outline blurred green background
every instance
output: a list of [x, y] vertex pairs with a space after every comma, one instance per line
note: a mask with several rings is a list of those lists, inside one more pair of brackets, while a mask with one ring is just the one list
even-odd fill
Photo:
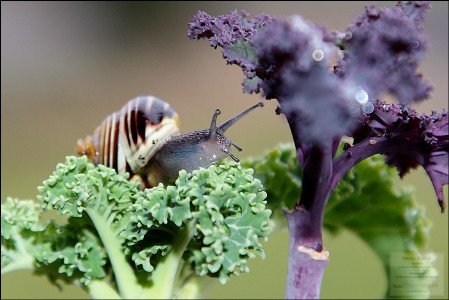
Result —
[[[258, 96], [243, 94], [241, 90], [242, 72], [236, 67], [227, 67], [219, 51], [210, 48], [206, 41], [192, 41], [186, 37], [188, 21], [197, 10], [203, 10], [213, 15], [222, 14], [234, 9], [244, 9], [253, 14], [264, 12], [278, 16], [301, 14], [306, 18], [342, 31], [369, 3], [378, 6], [394, 5], [394, 2], [155, 2], [138, 3], [118, 2], [111, 3], [88, 2], [73, 3], [63, 2], [1, 2], [1, 199], [11, 196], [26, 199], [36, 197], [36, 188], [54, 169], [56, 163], [63, 161], [65, 156], [73, 153], [77, 139], [91, 133], [107, 114], [117, 110], [130, 99], [138, 95], [152, 94], [169, 101], [181, 117], [182, 132], [208, 127], [214, 108], [222, 108], [222, 121], [258, 101]], [[324, 241], [331, 254], [323, 283], [322, 298], [380, 298], [387, 285], [380, 262], [364, 244], [346, 231], [336, 237], [325, 235]], [[226, 286], [216, 285], [209, 287], [208, 298], [282, 298], [284, 294], [288, 249], [288, 232], [282, 231], [272, 235], [266, 244], [267, 260], [256, 259], [250, 262], [251, 273], [235, 278]], [[448, 3], [433, 3], [433, 9], [426, 22], [425, 30], [433, 45], [421, 70], [436, 85], [432, 99], [414, 107], [420, 112], [448, 107]], [[286, 121], [273, 113], [277, 103], [271, 101], [265, 108], [254, 113], [230, 130], [229, 136], [245, 150], [239, 157], [257, 155], [281, 142], [291, 142]], [[403, 184], [416, 186], [416, 196], [433, 222], [430, 247], [434, 252], [443, 252], [445, 257], [445, 295], [437, 298], [447, 298], [448, 216], [440, 214], [431, 183], [420, 168], [404, 178]], [[28, 270], [2, 276], [1, 298], [87, 298], [87, 294], [73, 286], [64, 287], [62, 291], [49, 284], [46, 278], [33, 276]]]

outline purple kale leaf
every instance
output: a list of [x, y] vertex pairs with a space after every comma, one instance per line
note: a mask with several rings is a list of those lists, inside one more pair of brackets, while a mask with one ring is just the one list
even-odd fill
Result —
[[263, 14], [258, 15], [253, 18], [249, 18], [249, 14], [245, 11], [237, 12], [238, 11], [233, 11], [221, 16], [213, 17], [202, 11], [199, 11], [192, 19], [189, 23], [188, 38], [195, 39], [207, 38], [211, 46], [215, 48], [218, 46], [223, 47], [234, 43], [238, 41], [249, 41], [258, 29], [273, 21], [273, 17]]
[[261, 28], [272, 22], [274, 18], [265, 14], [260, 14], [251, 19], [246, 11], [239, 12], [233, 11], [221, 16], [213, 17], [200, 10], [192, 19], [189, 23], [188, 37], [192, 39], [199, 39], [204, 38], [208, 39], [211, 46], [215, 48], [219, 45], [223, 49], [222, 54], [228, 64], [235, 64], [241, 67], [247, 79], [243, 83], [244, 90], [249, 93], [259, 91], [259, 80], [255, 73], [257, 64], [257, 60], [250, 42], [254, 34]]
[[419, 115], [412, 109], [406, 106], [385, 103], [376, 100], [373, 113], [365, 117], [351, 134], [354, 139], [353, 145], [335, 161], [331, 189], [333, 189], [347, 171], [359, 161], [377, 153], [386, 155], [386, 163], [397, 168], [400, 176], [404, 176], [408, 171], [420, 165], [425, 169], [431, 180], [435, 190], [441, 210], [444, 211], [444, 201], [442, 186], [449, 183], [448, 161], [449, 157], [449, 140], [448, 113], [444, 111], [439, 113], [433, 112], [429, 115]]
[[[207, 38], [213, 47], [221, 46], [226, 63], [240, 65], [245, 75], [243, 86], [245, 92], [262, 92], [267, 99], [276, 98], [280, 104], [278, 111], [286, 116], [297, 148], [298, 160], [305, 164], [312, 151], [333, 154], [342, 135], [354, 136], [356, 146], [365, 134], [385, 134], [389, 143], [407, 145], [401, 149], [415, 150], [404, 156], [398, 147], [382, 152], [379, 147], [367, 147], [378, 152], [362, 148], [363, 157], [381, 153], [385, 153], [387, 163], [396, 167], [401, 176], [412, 168], [422, 165], [428, 173], [434, 186], [441, 206], [443, 201], [441, 185], [447, 182], [447, 118], [443, 112], [438, 120], [437, 114], [430, 116], [418, 116], [409, 108], [402, 106], [393, 106], [387, 113], [378, 108], [386, 105], [371, 101], [384, 92], [392, 94], [403, 104], [419, 101], [427, 98], [432, 88], [417, 70], [429, 45], [422, 31], [425, 14], [431, 7], [428, 2], [399, 2], [396, 7], [379, 9], [367, 7], [363, 15], [357, 18], [344, 34], [328, 30], [296, 16], [286, 19], [278, 19], [263, 14], [252, 18], [247, 13], [234, 11], [222, 16], [214, 17], [199, 11], [189, 24], [189, 38]], [[354, 159], [344, 168], [338, 169], [339, 159], [335, 160], [333, 180], [329, 187], [332, 191], [336, 178], [340, 178], [341, 169], [346, 171], [359, 161]], [[401, 111], [400, 116], [392, 115], [392, 111]], [[409, 147], [412, 136], [415, 147]], [[337, 66], [330, 64], [338, 58]], [[343, 155], [354, 152], [355, 147]], [[307, 167], [303, 176], [307, 180]], [[332, 151], [326, 151], [324, 147], [330, 147]], [[389, 123], [388, 130], [384, 128]]]
[[423, 30], [422, 25], [424, 21], [426, 15], [428, 11], [430, 11], [431, 7], [431, 3], [428, 1], [399, 1], [397, 5], [404, 13], [408, 18], [414, 22], [416, 27], [420, 30]]
[[428, 98], [432, 88], [431, 84], [423, 79], [417, 71], [420, 62], [424, 57], [425, 52], [428, 47], [428, 43], [422, 31], [422, 24], [426, 10], [430, 9], [430, 3], [400, 3], [397, 7], [378, 9], [371, 6], [366, 8], [365, 13], [357, 19], [347, 30], [350, 38], [345, 40], [347, 50], [344, 51], [344, 56], [336, 67], [336, 71], [339, 76], [347, 79], [367, 91], [371, 99], [375, 98], [383, 93], [389, 93], [393, 95], [403, 104], [420, 101]]
[[281, 106], [281, 110], [286, 116], [295, 140], [300, 142], [298, 146], [306, 144], [319, 144], [324, 141], [330, 140], [345, 133], [353, 123], [346, 99], [346, 90], [336, 75], [329, 71], [326, 61], [335, 54], [338, 49], [332, 44], [324, 41], [321, 29], [298, 16], [295, 16], [288, 20], [279, 20], [260, 30], [253, 39], [254, 51], [258, 59], [257, 76], [261, 79], [260, 84], [267, 99], [276, 98]]

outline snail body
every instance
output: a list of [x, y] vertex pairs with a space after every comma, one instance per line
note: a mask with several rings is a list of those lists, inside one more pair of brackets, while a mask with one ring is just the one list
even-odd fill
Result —
[[228, 156], [238, 162], [238, 158], [233, 155], [230, 150], [233, 145], [239, 151], [243, 150], [225, 136], [224, 132], [238, 120], [256, 107], [263, 106], [262, 101], [227, 121], [220, 126], [216, 125], [217, 117], [221, 113], [218, 108], [213, 115], [210, 128], [184, 134], [180, 134], [178, 126], [179, 122], [178, 116], [167, 102], [152, 96], [143, 96], [132, 99], [124, 105], [120, 111], [111, 114], [99, 125], [92, 135], [78, 141], [77, 148], [77, 155], [86, 155], [91, 162], [108, 166], [120, 173], [128, 172], [131, 180], [140, 180], [143, 187], [151, 187], [156, 185], [160, 182], [165, 183], [178, 177], [178, 172], [183, 169], [189, 172], [200, 167], [206, 167]]

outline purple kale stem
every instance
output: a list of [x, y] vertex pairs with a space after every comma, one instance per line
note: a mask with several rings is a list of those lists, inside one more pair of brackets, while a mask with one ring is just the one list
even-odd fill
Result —
[[329, 188], [330, 195], [332, 193], [347, 172], [359, 162], [378, 153], [385, 153], [389, 152], [396, 153], [401, 153], [407, 155], [411, 155], [416, 159], [421, 160], [417, 162], [424, 164], [421, 154], [417, 151], [408, 147], [402, 142], [394, 142], [385, 137], [371, 137], [355, 145], [343, 153], [334, 163], [334, 170]]
[[308, 214], [307, 223], [303, 225], [302, 235], [300, 236], [302, 245], [312, 248], [319, 252], [323, 249], [322, 242], [322, 226], [324, 210], [328, 196], [327, 190], [331, 180], [332, 172], [332, 146], [319, 145], [311, 148], [305, 158], [303, 166], [303, 187], [299, 204]]
[[328, 262], [328, 251], [323, 247], [322, 236], [322, 225], [325, 206], [329, 195], [326, 188], [330, 183], [332, 172], [332, 159], [333, 155], [332, 146], [332, 142], [329, 146], [322, 145], [312, 147], [304, 159], [303, 168], [304, 168], [303, 187], [299, 206], [295, 207], [292, 211], [285, 211], [285, 215], [287, 219], [290, 235], [289, 262], [287, 277], [286, 299], [319, 299], [321, 283], [325, 268]]
[[310, 212], [298, 206], [294, 211], [284, 213], [287, 219], [290, 235], [289, 261], [288, 266], [286, 293], [286, 299], [319, 299], [322, 279], [326, 267], [328, 263], [329, 252], [324, 248], [319, 252], [306, 246], [309, 242], [309, 238], [304, 238], [309, 236]]

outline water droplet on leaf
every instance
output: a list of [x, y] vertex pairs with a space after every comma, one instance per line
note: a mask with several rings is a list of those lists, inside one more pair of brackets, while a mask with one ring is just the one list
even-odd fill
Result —
[[374, 110], [374, 106], [371, 102], [367, 102], [362, 105], [362, 110], [365, 114], [369, 114], [373, 112]]
[[355, 98], [358, 103], [363, 104], [368, 102], [369, 97], [367, 93], [364, 89], [361, 89], [357, 91], [355, 95]]
[[324, 52], [321, 50], [318, 49], [313, 52], [312, 56], [315, 61], [321, 61], [324, 57]]

